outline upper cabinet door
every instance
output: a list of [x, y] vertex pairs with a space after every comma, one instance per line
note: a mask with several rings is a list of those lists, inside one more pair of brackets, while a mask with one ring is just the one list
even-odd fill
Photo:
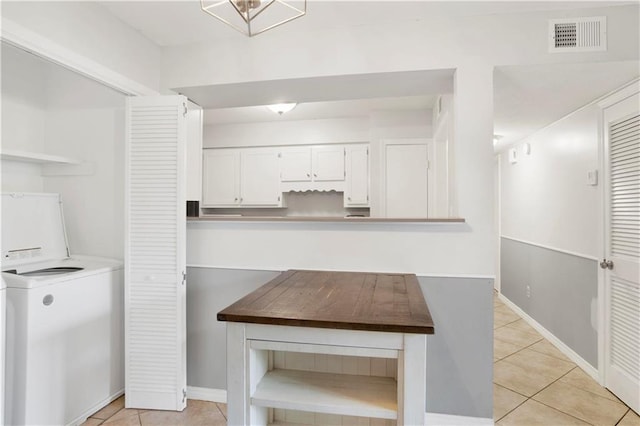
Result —
[[342, 146], [317, 146], [312, 149], [313, 162], [312, 160], [312, 176], [314, 181], [344, 181], [345, 177], [345, 148]]
[[281, 204], [281, 197], [279, 177], [279, 162], [278, 151], [274, 149], [262, 149], [259, 148], [241, 151], [241, 189], [240, 202], [242, 205], [269, 206], [277, 206]]
[[240, 152], [236, 149], [205, 149], [203, 155], [203, 207], [232, 206], [237, 206], [240, 202]]
[[311, 147], [287, 147], [282, 149], [281, 150], [281, 182], [308, 182], [312, 180], [311, 167]]
[[354, 145], [346, 147], [346, 183], [344, 197], [344, 207], [369, 207], [369, 150], [368, 145]]

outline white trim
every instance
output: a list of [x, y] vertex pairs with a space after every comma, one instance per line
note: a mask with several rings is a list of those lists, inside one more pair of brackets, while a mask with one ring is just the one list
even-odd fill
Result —
[[615, 90], [594, 101], [600, 108], [604, 109], [609, 107], [639, 92], [640, 92], [640, 77]]
[[550, 246], [537, 243], [503, 235], [500, 236], [503, 238], [522, 243], [554, 251], [574, 256], [596, 261], [600, 261], [597, 257], [593, 256], [566, 250]]
[[494, 420], [491, 418], [487, 418], [462, 416], [427, 412], [425, 418], [425, 425], [452, 426], [466, 426], [489, 425], [494, 425]]
[[227, 391], [223, 389], [204, 388], [202, 387], [187, 386], [187, 399], [200, 400], [227, 404]]
[[[282, 272], [292, 269], [307, 269], [309, 268], [297, 267], [266, 267], [258, 268], [234, 266], [228, 266], [204, 264], [186, 264], [187, 268], [218, 269], [238, 270], [249, 271]], [[474, 279], [486, 279], [495, 280], [495, 275], [458, 274], [434, 273], [422, 273], [418, 272], [414, 274], [418, 277], [431, 278], [451, 278]], [[389, 271], [377, 270], [376, 273], [380, 273], [399, 274], [406, 273], [406, 271]], [[322, 271], [337, 272], [343, 271], [343, 269], [339, 269], [323, 268]], [[369, 270], [359, 270], [356, 268], [349, 268], [349, 272], [372, 272]]]
[[[425, 412], [425, 424], [440, 425], [444, 426], [449, 425], [463, 426], [482, 425], [493, 425], [495, 421], [491, 418], [471, 417], [437, 413], [433, 413]], [[204, 388], [200, 387], [187, 386], [187, 399], [200, 400], [227, 404], [227, 391], [223, 389]]]
[[103, 84], [116, 90], [129, 95], [158, 95], [158, 92], [124, 76], [97, 62], [73, 51], [34, 32], [6, 18], [2, 18], [0, 40], [32, 53]]
[[566, 356], [595, 380], [600, 383], [598, 370], [580, 356], [544, 327], [531, 317], [515, 304], [505, 297], [503, 294], [499, 293], [498, 296], [504, 303], [544, 337]]

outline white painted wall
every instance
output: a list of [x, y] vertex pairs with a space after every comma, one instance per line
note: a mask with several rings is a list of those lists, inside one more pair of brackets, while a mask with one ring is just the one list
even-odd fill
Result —
[[[454, 196], [458, 214], [467, 220], [467, 224], [455, 226], [426, 226], [420, 227], [384, 225], [359, 226], [354, 224], [300, 226], [296, 224], [262, 225], [221, 223], [189, 226], [187, 254], [188, 264], [250, 269], [265, 269], [314, 268], [334, 270], [367, 270], [421, 273], [425, 275], [440, 274], [458, 276], [471, 275], [494, 276], [493, 174], [492, 119], [493, 101], [492, 66], [470, 58], [460, 62], [455, 75], [456, 102], [454, 106], [456, 141], [450, 151], [458, 168], [465, 171], [457, 175], [452, 184], [456, 189]], [[431, 122], [427, 115], [425, 122]]]
[[[232, 123], [206, 126], [204, 130], [204, 140], [203, 144], [204, 148], [219, 147], [260, 146], [281, 145], [319, 144], [361, 142], [369, 141], [369, 120], [367, 116], [358, 118], [343, 118], [308, 120], [256, 122], [248, 123]], [[208, 110], [206, 114], [215, 112]]]
[[[298, 32], [287, 26], [251, 39], [247, 38], [226, 39], [224, 43], [209, 43], [163, 48], [162, 87], [182, 87], [280, 79], [367, 73], [455, 68], [464, 57], [482, 58], [487, 63], [496, 65], [537, 64], [600, 61], [637, 60], [640, 49], [637, 32], [629, 34], [629, 28], [639, 28], [638, 5], [574, 10], [563, 10], [462, 17], [437, 15], [429, 19], [416, 20], [409, 15], [383, 23], [365, 24], [346, 28], [334, 27], [322, 30]], [[599, 53], [548, 54], [548, 19], [577, 16], [607, 16], [608, 51]], [[368, 13], [374, 13], [373, 8], [387, 2], [370, 2]]]
[[[2, 51], [2, 148], [67, 157], [83, 161], [86, 166], [56, 166], [61, 176], [47, 175], [48, 169], [38, 164], [2, 160], [2, 191], [61, 193], [63, 199], [67, 232], [72, 253], [122, 258], [123, 254], [124, 120], [124, 95], [61, 67], [11, 47]], [[77, 169], [82, 169], [83, 173], [76, 174]]]
[[[493, 66], [506, 65], [637, 60], [640, 43], [629, 29], [638, 28], [638, 6], [632, 6], [501, 15], [466, 17], [435, 17], [417, 22], [409, 18], [382, 24], [326, 29], [294, 34], [285, 29], [253, 39], [235, 39], [223, 44], [203, 44], [163, 49], [163, 86], [176, 87], [336, 75], [451, 68], [456, 68], [453, 114], [453, 142], [449, 147], [450, 168], [449, 213], [466, 219], [468, 224], [455, 230], [435, 227], [419, 232], [414, 230], [342, 229], [335, 232], [298, 232], [295, 226], [282, 226], [276, 231], [269, 226], [250, 226], [233, 224], [198, 225], [189, 227], [189, 263], [248, 268], [300, 266], [334, 269], [366, 269], [429, 273], [494, 275], [497, 231], [494, 214], [494, 158], [492, 146], [493, 124]], [[549, 54], [547, 48], [548, 18], [575, 17], [577, 12], [582, 16], [607, 16], [609, 48], [605, 53]], [[297, 52], [313, 52], [313, 57], [293, 53]]]
[[[511, 164], [508, 157], [508, 150], [501, 153], [501, 235], [594, 258], [600, 253], [597, 244], [600, 212], [599, 201], [600, 186], [590, 186], [587, 179], [588, 171], [598, 170], [598, 130], [599, 108], [596, 104], [577, 111], [527, 138], [515, 146], [517, 153], [517, 163]], [[531, 155], [522, 154], [524, 143], [530, 143]]]
[[[2, 124], [1, 131], [2, 136], [0, 150], [16, 150], [32, 152], [43, 152], [44, 148], [45, 128], [45, 72], [39, 59], [25, 54], [14, 47], [1, 45], [2, 106], [1, 115]], [[2, 171], [2, 191], [20, 191], [41, 192], [43, 183], [39, 165], [30, 163], [21, 163], [3, 160], [1, 165]]]
[[97, 2], [81, 1], [60, 2], [56, 1], [4, 1], [2, 5], [2, 22], [9, 21], [46, 38], [50, 41], [66, 48], [74, 53], [96, 62], [151, 89], [158, 91], [160, 87], [160, 75], [161, 49], [156, 45], [112, 15]]

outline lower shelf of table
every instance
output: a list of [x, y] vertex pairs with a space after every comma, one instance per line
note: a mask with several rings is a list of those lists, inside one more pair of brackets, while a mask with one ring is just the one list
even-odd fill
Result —
[[338, 374], [293, 370], [276, 369], [267, 372], [258, 384], [251, 398], [251, 404], [256, 406], [334, 414], [389, 419], [397, 419], [397, 382], [393, 378], [385, 377]]

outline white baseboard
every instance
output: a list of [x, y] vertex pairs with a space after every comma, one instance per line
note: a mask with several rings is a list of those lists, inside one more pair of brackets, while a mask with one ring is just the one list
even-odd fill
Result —
[[494, 420], [491, 418], [486, 418], [462, 416], [427, 412], [425, 418], [425, 425], [452, 426], [459, 426], [494, 425]]
[[600, 383], [598, 371], [596, 367], [594, 367], [544, 327], [526, 313], [511, 301], [505, 297], [502, 293], [498, 293], [498, 297], [510, 308], [522, 318], [560, 351], [583, 370], [597, 382]]
[[[488, 418], [470, 417], [427, 412], [425, 416], [426, 424], [431, 425], [446, 426], [450, 425], [461, 426], [484, 425], [494, 425], [493, 419]], [[187, 395], [188, 399], [202, 400], [220, 403], [227, 403], [227, 392], [223, 389], [216, 389], [187, 386]]]
[[187, 398], [190, 399], [200, 400], [221, 403], [227, 403], [227, 391], [223, 389], [217, 389], [197, 387], [187, 386]]

